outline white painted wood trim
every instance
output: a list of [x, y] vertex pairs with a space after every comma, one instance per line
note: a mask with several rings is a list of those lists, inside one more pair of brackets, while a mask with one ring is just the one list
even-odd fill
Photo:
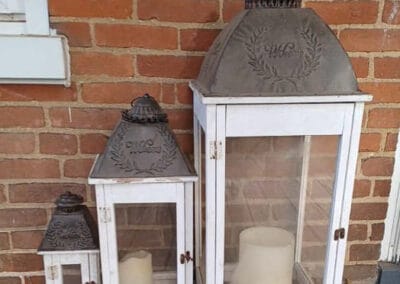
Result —
[[343, 202], [346, 183], [347, 174], [352, 130], [353, 110], [353, 103], [345, 114], [345, 118], [343, 122], [343, 132], [339, 144], [336, 168], [336, 172], [334, 188], [332, 198], [330, 213], [330, 224], [328, 232], [327, 248], [325, 261], [324, 284], [341, 283], [342, 279], [338, 282], [338, 276], [337, 274], [339, 270], [337, 264], [340, 259], [345, 257], [345, 254], [338, 254], [338, 248], [341, 240], [335, 241], [334, 238], [334, 231], [341, 227], [342, 210], [348, 205], [344, 206]]
[[0, 0], [0, 14], [23, 14], [25, 13], [24, 4], [25, 0]]
[[226, 157], [225, 148], [226, 140], [225, 142], [226, 130], [226, 106], [222, 105], [218, 105], [216, 109], [216, 142], [219, 149], [217, 150], [218, 154], [216, 160], [216, 184], [215, 188], [216, 192], [216, 242], [216, 283], [224, 283], [224, 269], [225, 261], [224, 263], [225, 241], [225, 199], [226, 181], [225, 175]]
[[25, 0], [25, 7], [26, 29], [26, 33], [34, 35], [50, 35], [48, 9], [47, 0]]
[[[189, 182], [184, 184], [185, 188], [184, 187], [185, 201], [185, 238], [186, 236], [185, 243], [185, 251], [189, 251], [191, 256], [194, 257], [193, 248], [193, 192], [193, 183]], [[194, 261], [191, 261], [186, 264], [185, 269], [185, 278], [186, 284], [191, 284], [193, 281], [193, 271]]]
[[[104, 200], [105, 196], [104, 191], [104, 185], [95, 185], [96, 198], [96, 202], [98, 221], [98, 229], [100, 238], [99, 239], [100, 244], [101, 266], [102, 271], [109, 271], [110, 266], [108, 257], [109, 253], [108, 240], [109, 242], [108, 235], [108, 228], [107, 223], [102, 221], [102, 210], [106, 205]], [[112, 283], [110, 277], [109, 273], [102, 273], [102, 279], [104, 284]]]
[[186, 241], [185, 236], [186, 231], [185, 224], [186, 226], [185, 213], [185, 195], [184, 188], [185, 190], [184, 184], [180, 183], [181, 184], [175, 184], [176, 190], [176, 195], [175, 199], [176, 205], [176, 239], [177, 245], [176, 243], [177, 251], [176, 261], [177, 269], [177, 284], [186, 284], [186, 264], [180, 264], [180, 254], [185, 253], [186, 246], [185, 243]]
[[251, 105], [247, 106], [239, 105], [231, 105], [227, 106], [226, 136], [230, 137], [274, 136], [311, 135], [337, 135], [343, 132], [344, 115], [352, 106], [352, 104], [292, 104], [290, 105]]
[[394, 169], [392, 177], [390, 195], [389, 194], [387, 215], [385, 221], [385, 227], [384, 236], [381, 245], [381, 251], [380, 260], [387, 261], [392, 261], [396, 256], [396, 255], [400, 256], [400, 131], [398, 135], [398, 140], [396, 148]]
[[207, 129], [207, 109], [206, 105], [203, 104], [201, 100], [201, 94], [200, 94], [196, 91], [194, 91], [193, 96], [193, 104], [194, 116], [197, 117], [198, 120], [203, 129]]
[[304, 220], [306, 203], [306, 199], [308, 184], [308, 175], [310, 155], [310, 148], [311, 136], [305, 136], [304, 139], [303, 153], [302, 170], [300, 189], [299, 204], [297, 223], [296, 243], [295, 258], [295, 262], [301, 263], [301, 258], [302, 244], [304, 229]]
[[[342, 278], [344, 269], [346, 249], [348, 232], [350, 215], [354, 184], [360, 137], [361, 133], [364, 104], [362, 103], [354, 103], [354, 112], [350, 116], [350, 112], [346, 119], [346, 125], [349, 125], [350, 138], [348, 154], [348, 159], [345, 174], [346, 174], [345, 181], [343, 188], [343, 195], [340, 225], [341, 228], [345, 228], [346, 232], [344, 238], [338, 240], [338, 245], [335, 278], [334, 283], [342, 283]], [[348, 130], [346, 126], [343, 138], [345, 137]]]
[[202, 256], [203, 251], [202, 240], [202, 202], [201, 197], [202, 167], [202, 163], [201, 150], [203, 146], [201, 144], [201, 127], [199, 122], [196, 116], [193, 117], [194, 125], [194, 166], [196, 171], [198, 175], [198, 180], [194, 183], [195, 197], [194, 201], [195, 221], [195, 263], [196, 267], [200, 267], [200, 260]]
[[0, 62], [2, 62], [2, 67], [0, 70], [0, 83], [28, 83], [37, 84], [41, 83], [70, 85], [70, 60], [67, 39], [63, 36], [14, 36], [0, 35]]
[[216, 214], [216, 194], [215, 190], [216, 186], [216, 161], [210, 158], [211, 149], [211, 145], [216, 139], [216, 106], [211, 105], [206, 108], [207, 112], [206, 116], [207, 124], [206, 122], [207, 127], [205, 130], [205, 161], [206, 183], [205, 187], [206, 193], [206, 252], [205, 261], [206, 265], [205, 270], [205, 284], [216, 284], [216, 244], [216, 222], [215, 218]]

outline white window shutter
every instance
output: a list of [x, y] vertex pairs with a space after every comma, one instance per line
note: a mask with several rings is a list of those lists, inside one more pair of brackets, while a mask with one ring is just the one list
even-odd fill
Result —
[[67, 39], [63, 36], [54, 35], [49, 28], [49, 20], [47, 0], [0, 0], [0, 63], [0, 83], [27, 83], [50, 84], [63, 84], [68, 86], [70, 83], [70, 66], [69, 53]]

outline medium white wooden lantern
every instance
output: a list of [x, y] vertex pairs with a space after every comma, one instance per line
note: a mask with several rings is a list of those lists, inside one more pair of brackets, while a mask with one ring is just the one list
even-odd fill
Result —
[[161, 284], [176, 283], [180, 284], [193, 283], [193, 183], [197, 178], [189, 166], [179, 148], [175, 138], [167, 123], [167, 117], [155, 100], [149, 94], [132, 101], [132, 109], [123, 112], [121, 120], [113, 131], [105, 150], [96, 160], [89, 178], [89, 184], [95, 184], [101, 252], [102, 275], [103, 283], [108, 284], [120, 283]]
[[56, 202], [57, 206], [50, 221], [41, 244], [38, 250], [38, 254], [43, 255], [45, 272], [46, 284], [74, 284], [78, 283], [89, 284], [100, 284], [100, 255], [98, 243], [98, 233], [96, 225], [86, 206], [81, 205], [83, 197], [67, 192], [59, 197]]
[[347, 234], [364, 103], [372, 97], [360, 92], [349, 60], [333, 33], [311, 9], [300, 9], [300, 1], [258, 1], [246, 1], [247, 9], [242, 12], [220, 33], [205, 58], [199, 76], [191, 85], [194, 95], [194, 127], [195, 167], [200, 177], [195, 186], [195, 214], [196, 280], [198, 284], [241, 284], [316, 283], [337, 284], [342, 283]]

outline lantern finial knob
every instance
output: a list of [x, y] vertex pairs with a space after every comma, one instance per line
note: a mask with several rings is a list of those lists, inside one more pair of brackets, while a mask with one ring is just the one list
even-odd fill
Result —
[[57, 209], [58, 209], [64, 212], [73, 212], [79, 210], [80, 206], [83, 202], [83, 197], [79, 195], [71, 193], [72, 192], [67, 191], [59, 196], [56, 201], [55, 204], [57, 205]]
[[167, 115], [161, 108], [157, 102], [153, 97], [146, 93], [146, 94], [133, 100], [131, 103], [132, 107], [130, 110], [126, 110], [122, 112], [122, 117], [125, 121], [137, 123], [150, 123], [167, 122]]

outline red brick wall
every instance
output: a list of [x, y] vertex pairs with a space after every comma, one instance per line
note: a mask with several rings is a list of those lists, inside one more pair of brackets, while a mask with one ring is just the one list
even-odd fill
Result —
[[[52, 26], [69, 38], [72, 60], [72, 87], [48, 86], [0, 85], [0, 283], [39, 283], [43, 282], [41, 258], [35, 252], [51, 213], [55, 196], [67, 189], [82, 194], [90, 207], [95, 206], [93, 192], [85, 181], [95, 154], [102, 150], [110, 132], [119, 117], [119, 112], [136, 96], [149, 92], [159, 100], [168, 111], [171, 123], [185, 151], [192, 153], [192, 129], [191, 94], [186, 84], [189, 79], [196, 77], [205, 52], [219, 31], [243, 6], [243, 0], [66, 0], [48, 0]], [[313, 7], [333, 28], [351, 57], [362, 89], [374, 95], [374, 101], [366, 107], [352, 214], [352, 222], [349, 238], [346, 275], [350, 280], [366, 278], [373, 274], [379, 253], [393, 163], [396, 134], [400, 125], [400, 56], [400, 15], [398, 2], [367, 0], [363, 1], [305, 2], [306, 6]]]

